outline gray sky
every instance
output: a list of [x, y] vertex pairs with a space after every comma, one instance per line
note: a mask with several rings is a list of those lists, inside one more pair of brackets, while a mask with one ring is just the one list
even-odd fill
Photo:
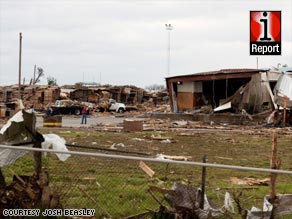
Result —
[[55, 77], [59, 85], [81, 82], [101, 82], [102, 84], [147, 86], [153, 84], [164, 84], [167, 73], [167, 31], [165, 27], [165, 23], [171, 23], [174, 28], [171, 32], [170, 76], [230, 68], [256, 68], [256, 56], [249, 56], [249, 10], [282, 10], [282, 56], [259, 56], [259, 68], [268, 68], [279, 63], [292, 65], [292, 0], [230, 0], [156, 1], [137, 1], [59, 0], [27, 1], [15, 0], [0, 0], [0, 85], [18, 84], [18, 63], [19, 31], [23, 34], [22, 76], [28, 81], [33, 75], [33, 68], [35, 64], [43, 68], [46, 75], [40, 83], [47, 84], [46, 78], [50, 76]]

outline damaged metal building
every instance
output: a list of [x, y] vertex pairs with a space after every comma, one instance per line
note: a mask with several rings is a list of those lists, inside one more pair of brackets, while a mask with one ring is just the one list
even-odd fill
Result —
[[277, 81], [281, 74], [279, 71], [272, 71], [261, 69], [223, 69], [221, 70], [197, 73], [193, 74], [175, 76], [166, 78], [167, 87], [169, 94], [171, 106], [173, 112], [193, 112], [197, 111], [202, 112], [206, 112], [228, 110], [232, 112], [242, 112], [242, 109], [251, 114], [258, 113], [275, 107], [273, 91]]

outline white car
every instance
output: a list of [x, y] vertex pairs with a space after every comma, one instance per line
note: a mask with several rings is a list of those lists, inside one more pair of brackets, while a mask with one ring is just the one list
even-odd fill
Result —
[[125, 104], [117, 102], [115, 102], [117, 101], [113, 99], [109, 99], [110, 106], [108, 110], [110, 111], [114, 111], [118, 113], [122, 113], [126, 111], [126, 107]]

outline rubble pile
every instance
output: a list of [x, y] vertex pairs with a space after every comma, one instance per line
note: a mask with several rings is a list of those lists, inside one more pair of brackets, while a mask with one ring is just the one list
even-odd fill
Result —
[[[211, 218], [217, 218], [221, 216], [227, 215], [231, 216], [234, 212], [233, 202], [234, 202], [229, 193], [226, 193], [225, 196], [224, 205], [221, 207], [216, 207], [215, 205], [205, 194], [203, 200], [201, 199], [202, 193], [200, 189], [196, 189], [191, 186], [179, 182], [175, 182], [171, 189], [168, 189], [155, 186], [150, 186], [148, 191], [154, 200], [158, 202], [160, 206], [158, 210], [154, 211], [150, 210], [141, 214], [127, 217], [127, 219], [142, 218], [146, 218], [142, 216], [151, 216], [151, 218], [183, 218], [187, 219], [196, 218], [204, 219]], [[165, 199], [169, 206], [165, 205], [155, 196], [154, 192], [157, 192], [163, 195]]]
[[13, 209], [17, 208], [22, 209], [31, 209], [36, 208], [43, 209], [47, 208], [50, 209], [57, 208], [61, 208], [59, 201], [59, 195], [52, 193], [52, 192], [49, 186], [49, 178], [47, 170], [42, 170], [37, 178], [36, 173], [31, 176], [24, 175], [18, 176], [15, 172], [13, 176], [13, 181], [8, 185], [4, 187], [0, 187], [0, 198], [1, 196], [0, 205], [0, 211], [3, 212], [3, 209]]
[[[54, 87], [42, 85], [21, 85], [21, 96], [24, 106], [29, 109], [32, 108], [39, 111], [44, 111], [49, 106], [56, 105], [58, 100], [64, 107], [64, 104], [72, 106], [85, 106], [89, 107], [94, 111], [97, 109], [109, 109], [109, 100], [113, 99], [119, 102], [126, 104], [128, 110], [137, 110], [145, 112], [151, 111], [159, 105], [158, 111], [160, 112], [171, 111], [167, 104], [169, 99], [167, 91], [163, 91], [149, 92], [141, 88], [133, 86], [113, 86], [109, 85], [89, 87], [78, 85], [71, 86], [67, 85], [60, 87], [54, 86]], [[0, 118], [11, 117], [15, 111], [16, 100], [19, 96], [18, 85], [8, 86], [0, 87]], [[161, 109], [161, 105], [165, 104]]]
[[[6, 166], [12, 164], [17, 160], [25, 155], [28, 151], [16, 149], [20, 146], [38, 148], [44, 147], [49, 148], [51, 144], [54, 149], [63, 150], [67, 150], [64, 143], [61, 139], [51, 135], [42, 135], [36, 131], [35, 125], [36, 123], [36, 118], [35, 114], [24, 110], [20, 104], [20, 110], [11, 118], [8, 121], [0, 130], [0, 145], [1, 143], [0, 153], [0, 218], [2, 218], [3, 209], [31, 209], [35, 208], [42, 209], [47, 209], [60, 208], [62, 207], [59, 202], [59, 195], [51, 191], [53, 191], [49, 186], [49, 176], [48, 171], [42, 168], [42, 152], [33, 152], [34, 166], [34, 172], [30, 175], [18, 175], [11, 169]], [[12, 182], [8, 184], [6, 174], [10, 171], [13, 176]], [[68, 156], [61, 155], [63, 156], [58, 158], [64, 162], [68, 157]]]

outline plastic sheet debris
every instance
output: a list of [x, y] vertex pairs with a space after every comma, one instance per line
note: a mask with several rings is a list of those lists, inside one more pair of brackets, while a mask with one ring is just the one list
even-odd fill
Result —
[[292, 214], [292, 194], [279, 194], [276, 199], [274, 205], [269, 202], [269, 196], [265, 196], [264, 199], [263, 206], [263, 210], [261, 210], [255, 207], [252, 207], [250, 211], [249, 209], [247, 216], [247, 219], [270, 219], [272, 214], [273, 209], [274, 207], [274, 215], [283, 215]]
[[[53, 150], [65, 151], [69, 151], [68, 150], [65, 144], [66, 143], [65, 139], [55, 134], [44, 134], [43, 136], [45, 140], [42, 144], [42, 148], [47, 149], [49, 149], [51, 146]], [[63, 161], [67, 160], [70, 156], [70, 154], [68, 154], [56, 153], [56, 154], [59, 159], [59, 160]]]

